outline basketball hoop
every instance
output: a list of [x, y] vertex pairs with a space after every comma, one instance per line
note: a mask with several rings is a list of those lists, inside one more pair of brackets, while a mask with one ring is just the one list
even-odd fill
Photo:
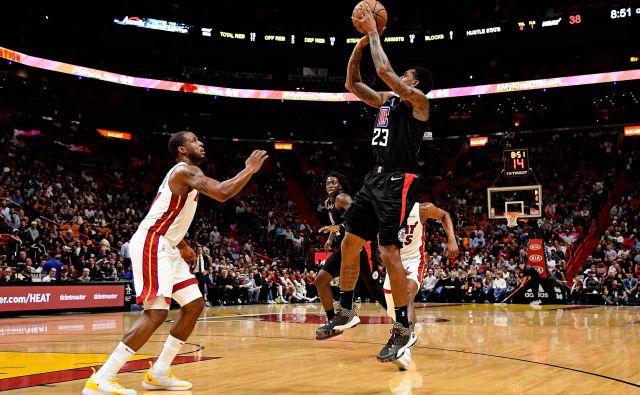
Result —
[[507, 220], [507, 226], [511, 228], [517, 226], [517, 218], [523, 214], [519, 212], [512, 212], [508, 211], [504, 213]]

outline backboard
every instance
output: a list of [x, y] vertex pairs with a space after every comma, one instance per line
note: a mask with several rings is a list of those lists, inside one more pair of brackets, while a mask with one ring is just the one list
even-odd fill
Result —
[[488, 219], [506, 219], [505, 212], [510, 211], [516, 211], [521, 213], [520, 218], [539, 218], [542, 214], [542, 189], [541, 185], [528, 185], [524, 186], [494, 187], [487, 188]]

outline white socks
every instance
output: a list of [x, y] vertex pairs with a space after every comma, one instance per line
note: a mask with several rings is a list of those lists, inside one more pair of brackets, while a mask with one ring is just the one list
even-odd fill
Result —
[[118, 372], [131, 357], [135, 355], [135, 351], [126, 346], [124, 343], [120, 342], [108, 359], [96, 373], [94, 379], [102, 380], [103, 379], [109, 379], [115, 376]]
[[[115, 376], [118, 372], [126, 363], [129, 359], [135, 355], [135, 352], [123, 343], [121, 341], [108, 359], [96, 373], [94, 379], [101, 381], [107, 380]], [[179, 352], [184, 342], [170, 335], [169, 335], [165, 343], [162, 351], [156, 362], [153, 366], [154, 373], [158, 375], [165, 375], [168, 373], [171, 363]]]
[[153, 366], [152, 370], [154, 374], [161, 375], [166, 375], [168, 372], [171, 364], [173, 360], [179, 352], [181, 348], [185, 342], [174, 337], [169, 335], [165, 343], [161, 353], [156, 362]]

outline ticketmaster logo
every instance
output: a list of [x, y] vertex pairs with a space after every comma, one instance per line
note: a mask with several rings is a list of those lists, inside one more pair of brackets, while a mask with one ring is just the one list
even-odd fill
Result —
[[94, 294], [93, 297], [94, 300], [106, 300], [117, 299], [118, 295], [116, 294], [104, 294], [98, 293], [100, 294]]
[[61, 294], [59, 298], [62, 301], [82, 300], [85, 300], [87, 295], [85, 294], [77, 295], [73, 295]]

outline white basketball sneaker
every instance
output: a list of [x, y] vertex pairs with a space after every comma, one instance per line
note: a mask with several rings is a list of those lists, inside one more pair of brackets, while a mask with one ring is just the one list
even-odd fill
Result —
[[142, 384], [145, 389], [152, 390], [159, 390], [182, 391], [188, 390], [192, 388], [192, 383], [184, 380], [181, 380], [175, 377], [171, 369], [169, 369], [168, 373], [164, 375], [154, 375], [152, 372], [152, 365], [146, 373]]
[[403, 371], [407, 370], [411, 362], [411, 348], [407, 348], [404, 352], [402, 356], [395, 360], [391, 361], [393, 364], [399, 368], [399, 370]]
[[119, 384], [115, 376], [109, 379], [105, 380], [95, 379], [95, 369], [91, 368], [93, 369], [93, 373], [87, 382], [82, 392], [83, 395], [135, 395], [138, 393], [132, 389], [128, 389]]

